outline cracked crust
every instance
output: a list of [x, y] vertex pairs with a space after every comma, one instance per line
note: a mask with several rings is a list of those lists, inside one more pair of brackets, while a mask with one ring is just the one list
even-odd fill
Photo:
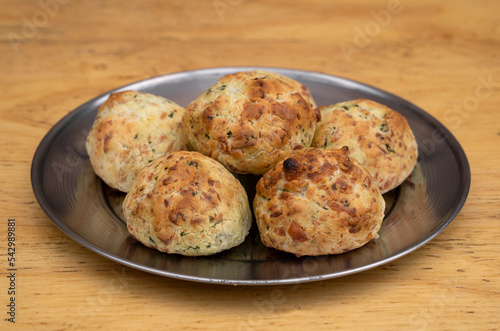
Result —
[[124, 91], [111, 94], [107, 100], [99, 107], [98, 112], [87, 139], [86, 146], [92, 166], [96, 174], [109, 186], [124, 192], [128, 191], [139, 170], [155, 159], [171, 151], [187, 149], [187, 138], [183, 132], [181, 122], [186, 109], [169, 100], [159, 96], [135, 91]]
[[373, 179], [377, 184], [381, 192], [385, 193], [399, 186], [410, 174], [417, 162], [418, 152], [418, 146], [412, 131], [405, 117], [384, 105], [365, 99], [358, 99], [320, 108], [322, 119], [318, 122], [312, 146], [319, 148], [333, 149], [348, 146], [350, 150], [350, 156], [360, 162], [371, 174]]
[[287, 77], [264, 71], [250, 71], [226, 75], [188, 106], [183, 121], [183, 126], [189, 141], [194, 149], [221, 162], [231, 171], [240, 174], [263, 174], [292, 151], [309, 147], [313, 137], [316, 123], [315, 110], [316, 106], [307, 88], [301, 84]]
[[192, 256], [211, 255], [241, 244], [250, 229], [252, 218], [247, 195], [242, 185], [233, 175], [218, 162], [197, 152], [179, 151], [170, 153], [154, 161], [141, 171], [124, 201], [123, 209], [129, 233], [135, 238], [145, 245], [163, 252]]
[[348, 156], [348, 147], [341, 150], [327, 150], [310, 148], [292, 153], [288, 158], [280, 162], [260, 179], [257, 185], [253, 207], [262, 242], [269, 247], [299, 255], [319, 255], [343, 253], [359, 247], [377, 237], [384, 216], [385, 202], [376, 184], [372, 182], [370, 174], [355, 160]]

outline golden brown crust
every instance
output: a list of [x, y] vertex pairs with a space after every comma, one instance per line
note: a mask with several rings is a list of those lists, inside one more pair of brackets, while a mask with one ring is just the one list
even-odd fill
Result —
[[141, 171], [124, 201], [123, 208], [129, 233], [145, 245], [163, 252], [192, 256], [214, 254], [241, 244], [248, 233], [252, 221], [251, 211], [245, 190], [238, 180], [218, 162], [197, 152], [179, 151], [170, 153], [156, 160]]
[[306, 87], [287, 77], [264, 71], [251, 71], [226, 75], [188, 106], [183, 121], [183, 126], [190, 142], [194, 149], [221, 162], [231, 171], [242, 174], [262, 174], [292, 151], [310, 146], [314, 133], [316, 121], [314, 110], [315, 106], [314, 101]]
[[87, 149], [93, 169], [110, 187], [127, 192], [140, 169], [153, 160], [168, 152], [188, 148], [187, 139], [182, 129], [181, 121], [185, 111], [184, 108], [169, 100], [156, 95], [134, 91], [124, 91], [111, 94], [107, 100], [99, 107], [97, 115], [87, 139]]
[[418, 147], [412, 131], [405, 117], [384, 105], [365, 99], [358, 99], [320, 108], [322, 118], [317, 125], [312, 147], [332, 149], [348, 146], [350, 150], [350, 156], [356, 159], [369, 170], [382, 193], [388, 192], [401, 184], [410, 173], [416, 164], [418, 155]]
[[254, 211], [262, 242], [268, 246], [300, 256], [305, 255], [318, 255], [342, 253], [359, 247], [376, 237], [381, 225], [384, 215], [385, 202], [377, 187], [371, 180], [370, 174], [355, 160], [349, 157], [347, 148], [340, 150], [325, 150], [314, 148], [308, 148], [291, 154], [288, 158], [280, 162], [263, 176], [257, 185], [254, 203]]

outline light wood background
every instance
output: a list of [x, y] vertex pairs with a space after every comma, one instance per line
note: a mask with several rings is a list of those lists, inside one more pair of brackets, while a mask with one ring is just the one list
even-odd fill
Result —
[[[0, 330], [133, 330], [137, 329], [202, 330], [294, 330], [371, 329], [394, 330], [494, 330], [500, 328], [500, 152], [500, 4], [498, 0], [413, 1], [409, 0], [269, 1], [260, 0], [148, 1], [0, 0], [0, 231], [2, 235], [0, 250]], [[348, 277], [306, 284], [270, 287], [240, 287], [207, 285], [164, 278], [121, 266], [82, 247], [60, 231], [40, 208], [31, 189], [30, 170], [32, 157], [40, 141], [52, 126], [70, 111], [93, 97], [122, 85], [153, 76], [192, 69], [240, 65], [273, 66], [316, 71], [356, 80], [387, 90], [412, 102], [429, 112], [449, 128], [463, 146], [470, 162], [472, 182], [468, 199], [458, 217], [436, 238], [420, 249], [387, 265]], [[8, 322], [7, 218], [17, 219], [16, 325]]]

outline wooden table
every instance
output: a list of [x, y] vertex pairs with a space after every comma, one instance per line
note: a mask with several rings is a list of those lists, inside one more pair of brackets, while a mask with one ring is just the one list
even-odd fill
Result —
[[[500, 328], [500, 166], [500, 60], [500, 4], [498, 0], [413, 1], [409, 0], [309, 1], [216, 0], [204, 1], [138, 1], [0, 0], [0, 136], [1, 197], [0, 294], [1, 330], [133, 330], [138, 329], [249, 330], [253, 329], [320, 330], [345, 329], [492, 330]], [[439, 236], [418, 250], [384, 266], [346, 277], [304, 284], [264, 287], [220, 286], [169, 279], [122, 266], [88, 250], [60, 231], [40, 208], [31, 189], [30, 168], [35, 149], [48, 130], [66, 114], [89, 99], [120, 86], [152, 76], [192, 69], [241, 65], [267, 66], [309, 70], [345, 77], [376, 86], [409, 100], [429, 112], [451, 130], [466, 151], [471, 166], [472, 182], [468, 198], [460, 214]], [[15, 295], [9, 295], [8, 219], [15, 219], [16, 261]], [[15, 325], [7, 321], [11, 296], [15, 298]]]

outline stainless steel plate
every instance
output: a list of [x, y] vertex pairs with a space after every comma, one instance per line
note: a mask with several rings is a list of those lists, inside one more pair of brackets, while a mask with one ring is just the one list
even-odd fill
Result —
[[[34, 156], [31, 173], [33, 190], [43, 210], [61, 230], [82, 245], [112, 260], [137, 269], [168, 277], [192, 281], [226, 284], [255, 285], [298, 283], [339, 277], [370, 269], [394, 260], [422, 246], [442, 231], [456, 216], [465, 202], [470, 184], [470, 172], [466, 155], [457, 141], [447, 129], [430, 115], [416, 106], [396, 96], [376, 88], [350, 80], [318, 73], [278, 68], [228, 67], [183, 72], [156, 77], [122, 87], [91, 100], [69, 113], [50, 130], [41, 142]], [[419, 145], [418, 164], [410, 178], [397, 189], [385, 195], [389, 207], [379, 237], [361, 248], [341, 255], [296, 258], [292, 255], [264, 247], [261, 243], [255, 225], [243, 245], [210, 257], [186, 257], [161, 253], [145, 247], [129, 237], [121, 212], [122, 194], [109, 189], [93, 172], [85, 148], [85, 139], [94, 120], [98, 106], [103, 103], [111, 92], [128, 89], [143, 91], [163, 96], [185, 106], [225, 74], [253, 69], [270, 70], [293, 78], [308, 86], [318, 105], [328, 105], [357, 98], [367, 98], [384, 104], [400, 112], [408, 119]], [[252, 197], [257, 176], [238, 176]]]

